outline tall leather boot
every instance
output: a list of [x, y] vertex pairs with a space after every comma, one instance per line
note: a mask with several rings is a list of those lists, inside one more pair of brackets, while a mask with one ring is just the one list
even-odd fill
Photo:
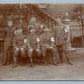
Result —
[[57, 57], [53, 56], [53, 63], [55, 66], [59, 66], [58, 65], [56, 62], [56, 58]]
[[13, 66], [11, 67], [16, 68], [17, 66], [17, 61], [16, 57], [13, 57]]
[[30, 57], [30, 67], [34, 67], [32, 59], [32, 57]]
[[68, 64], [73, 65], [70, 60], [68, 56], [67, 57], [67, 53], [64, 55], [66, 55], [66, 59], [68, 63]]
[[46, 56], [42, 57], [44, 58], [44, 66], [47, 66], [47, 61]]
[[8, 57], [7, 53], [5, 52], [6, 53], [4, 57], [5, 57], [4, 60], [5, 61], [2, 65], [4, 66], [7, 65]]

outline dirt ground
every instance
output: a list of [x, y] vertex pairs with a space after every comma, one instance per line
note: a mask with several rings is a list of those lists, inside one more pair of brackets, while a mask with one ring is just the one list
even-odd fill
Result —
[[16, 68], [12, 68], [12, 65], [2, 66], [0, 66], [0, 80], [84, 80], [84, 49], [77, 49], [77, 51], [70, 54], [70, 58], [73, 64], [74, 65], [70, 65], [66, 63], [59, 64], [58, 66], [50, 65], [46, 66], [40, 65], [35, 65], [34, 68], [30, 68], [30, 66], [19, 66]]

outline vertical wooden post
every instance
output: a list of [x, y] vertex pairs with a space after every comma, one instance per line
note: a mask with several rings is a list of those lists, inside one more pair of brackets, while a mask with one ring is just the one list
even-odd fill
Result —
[[82, 15], [81, 16], [81, 20], [82, 32], [82, 47], [84, 47], [84, 27]]

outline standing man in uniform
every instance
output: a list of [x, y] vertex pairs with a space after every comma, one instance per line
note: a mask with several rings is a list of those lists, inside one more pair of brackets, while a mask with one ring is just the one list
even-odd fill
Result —
[[36, 33], [36, 35], [40, 36], [43, 32], [43, 29], [44, 25], [39, 25], [39, 27], [38, 25], [36, 29], [35, 27]]
[[63, 37], [64, 42], [62, 46], [63, 51], [65, 56], [68, 63], [72, 65], [72, 64], [69, 58], [69, 53], [70, 51], [68, 47], [68, 43], [70, 43], [68, 40], [69, 36], [68, 38], [69, 34], [69, 29], [66, 25], [65, 28], [63, 30], [64, 34], [63, 32], [64, 36], [63, 34], [64, 39]]
[[6, 65], [9, 64], [9, 63], [10, 59], [9, 61], [10, 57], [8, 55], [9, 50], [10, 51], [9, 47], [10, 49], [12, 45], [12, 39], [14, 34], [13, 31], [14, 33], [14, 28], [11, 26], [13, 25], [12, 21], [9, 21], [8, 23], [8, 27], [6, 29], [6, 36], [5, 34], [6, 38], [5, 36], [4, 47], [4, 60], [2, 65]]
[[44, 27], [43, 31], [44, 29], [44, 31], [40, 37], [40, 42], [42, 55], [44, 60], [44, 65], [47, 65], [47, 59], [46, 54], [48, 49], [51, 50], [52, 54], [53, 52], [53, 58], [52, 56], [53, 60], [53, 64], [56, 65], [57, 65], [56, 61], [57, 49], [56, 51], [55, 41], [53, 35], [49, 30], [49, 29]]
[[29, 28], [30, 33], [27, 38], [28, 40], [29, 38], [30, 48], [28, 52], [28, 55], [30, 59], [30, 66], [33, 67], [33, 59], [32, 61], [33, 55], [34, 50], [36, 52], [39, 57], [41, 52], [40, 53], [40, 48], [39, 37], [35, 34], [35, 30], [33, 25], [32, 27]]
[[[56, 26], [56, 46], [57, 46], [57, 50], [59, 54], [60, 63], [62, 63], [63, 61], [64, 56], [66, 57], [66, 59], [69, 64], [72, 64], [69, 59], [68, 54], [67, 54], [68, 52], [66, 53], [67, 47], [65, 48], [65, 45], [66, 45], [66, 40], [68, 39], [66, 37], [67, 35], [65, 31], [67, 30], [65, 28], [67, 27], [61, 22], [60, 18], [57, 18], [56, 21], [57, 21], [57, 26]], [[65, 54], [65, 55], [64, 55]]]
[[17, 65], [18, 55], [20, 51], [22, 57], [24, 58], [25, 57], [25, 53], [26, 47], [27, 39], [25, 39], [25, 37], [22, 32], [22, 29], [17, 27], [15, 32], [14, 33], [15, 35], [13, 39], [13, 50], [14, 48], [13, 60], [14, 64], [13, 62], [13, 67], [16, 67]]

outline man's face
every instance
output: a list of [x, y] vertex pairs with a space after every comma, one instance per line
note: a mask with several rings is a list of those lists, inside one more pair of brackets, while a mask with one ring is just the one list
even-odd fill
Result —
[[49, 31], [49, 29], [47, 28], [45, 28], [44, 31]]
[[31, 33], [35, 33], [35, 29], [31, 29], [30, 32]]

